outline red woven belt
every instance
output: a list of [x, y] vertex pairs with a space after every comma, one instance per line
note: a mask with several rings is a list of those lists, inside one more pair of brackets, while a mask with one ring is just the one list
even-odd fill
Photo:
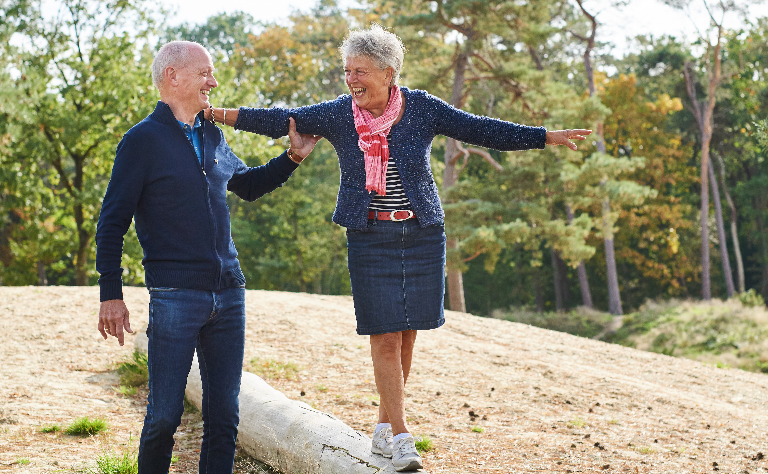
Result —
[[372, 219], [392, 221], [401, 221], [409, 219], [416, 217], [412, 210], [399, 210], [397, 211], [369, 211], [368, 219]]

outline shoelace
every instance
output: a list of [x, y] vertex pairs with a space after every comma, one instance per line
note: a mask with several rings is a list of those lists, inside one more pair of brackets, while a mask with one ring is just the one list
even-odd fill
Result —
[[418, 454], [418, 450], [416, 449], [415, 444], [416, 438], [410, 437], [412, 438], [405, 438], [405, 440], [409, 440], [412, 442], [405, 441], [400, 443], [399, 452], [401, 455], [406, 454], [412, 452]]

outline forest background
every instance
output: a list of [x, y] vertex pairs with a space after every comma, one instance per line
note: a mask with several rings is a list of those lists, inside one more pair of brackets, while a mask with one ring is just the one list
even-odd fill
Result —
[[[168, 26], [155, 2], [140, 0], [61, 0], [45, 13], [41, 1], [0, 0], [0, 236], [0, 285], [95, 285], [94, 235], [117, 144], [126, 130], [152, 112], [158, 98], [148, 68], [157, 45], [174, 38], [198, 41], [212, 52], [220, 85], [210, 96], [215, 106], [303, 106], [346, 94], [338, 47], [349, 29], [379, 22], [400, 36], [407, 48], [401, 85], [429, 92], [467, 111], [550, 129], [592, 127], [596, 132], [574, 152], [564, 148], [508, 153], [480, 149], [442, 137], [435, 138], [431, 152], [434, 174], [446, 211], [449, 256], [447, 307], [483, 315], [512, 310], [551, 311], [587, 306], [618, 315], [639, 308], [648, 299], [732, 297], [747, 293], [768, 298], [768, 175], [765, 111], [768, 106], [768, 18], [743, 18], [741, 30], [725, 29], [722, 18], [741, 14], [750, 1], [709, 1], [710, 21], [697, 26], [700, 37], [692, 43], [673, 36], [635, 38], [630, 54], [613, 55], [611, 44], [597, 41], [600, 21], [583, 0], [482, 1], [464, 0], [365, 0], [359, 8], [340, 8], [334, 0], [320, 0], [312, 11], [294, 13], [287, 24], [259, 23], [246, 13], [212, 15], [206, 23]], [[232, 231], [249, 288], [332, 294], [349, 294], [344, 230], [331, 222], [339, 180], [338, 162], [332, 147], [323, 140], [283, 188], [250, 204], [231, 197]], [[284, 150], [287, 142], [226, 129], [224, 133], [236, 154], [250, 165], [261, 165]], [[132, 228], [126, 239], [123, 266], [126, 285], [143, 285], [142, 251]], [[689, 2], [668, 0], [683, 10]]]

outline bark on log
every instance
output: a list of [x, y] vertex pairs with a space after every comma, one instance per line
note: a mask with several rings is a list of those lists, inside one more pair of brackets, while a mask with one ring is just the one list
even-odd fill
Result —
[[[237, 443], [251, 456], [274, 467], [285, 474], [386, 474], [395, 473], [391, 460], [371, 453], [371, 438], [354, 430], [333, 416], [314, 409], [305, 403], [292, 400], [270, 386], [262, 379], [254, 374], [243, 371], [240, 396], [240, 419]], [[186, 392], [187, 398], [199, 408], [202, 404], [202, 387], [196, 354], [188, 378]], [[140, 330], [135, 339], [135, 349], [147, 352], [147, 341], [145, 330]]]

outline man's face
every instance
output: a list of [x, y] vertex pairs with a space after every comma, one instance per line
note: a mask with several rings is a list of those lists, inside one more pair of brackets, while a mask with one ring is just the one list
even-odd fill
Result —
[[191, 57], [187, 65], [177, 71], [177, 78], [179, 82], [178, 97], [189, 109], [198, 112], [210, 106], [209, 95], [211, 89], [217, 87], [218, 84], [213, 74], [214, 68], [210, 56], [200, 47], [194, 47], [191, 52]]

